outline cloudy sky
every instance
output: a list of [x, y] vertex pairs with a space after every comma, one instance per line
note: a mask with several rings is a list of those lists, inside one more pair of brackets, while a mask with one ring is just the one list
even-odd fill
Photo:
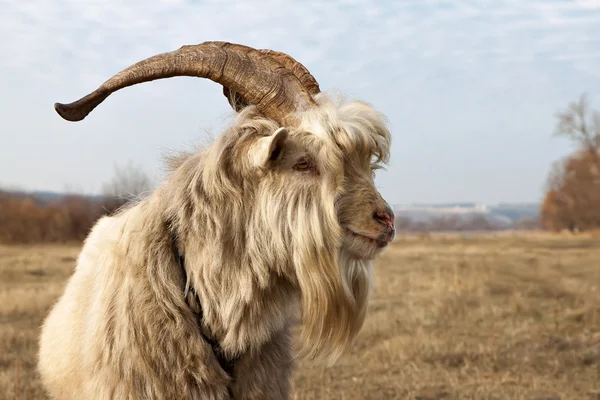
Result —
[[555, 113], [587, 91], [594, 108], [600, 108], [600, 0], [563, 1], [515, 0], [432, 1], [424, 0], [382, 1], [225, 1], [75, 0], [63, 1], [0, 1], [0, 186], [42, 190], [100, 192], [103, 183], [111, 179], [114, 166], [133, 162], [158, 181], [163, 175], [162, 156], [172, 150], [189, 149], [216, 134], [230, 121], [231, 112], [219, 86], [211, 81], [184, 77], [157, 81], [128, 88], [112, 96], [83, 121], [74, 124], [63, 120], [53, 111], [53, 102], [73, 102], [125, 67], [151, 55], [210, 40], [230, 41], [257, 47], [285, 51], [302, 62], [312, 71], [325, 91], [334, 90], [369, 102], [388, 116], [393, 134], [392, 164], [376, 178], [379, 190], [392, 203], [475, 201], [485, 203], [539, 201], [550, 164], [573, 149], [568, 141], [552, 137]]

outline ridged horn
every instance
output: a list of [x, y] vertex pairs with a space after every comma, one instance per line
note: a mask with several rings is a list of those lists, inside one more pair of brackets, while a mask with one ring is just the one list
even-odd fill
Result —
[[307, 90], [293, 73], [270, 56], [248, 46], [226, 42], [213, 41], [194, 45], [183, 46], [177, 50], [153, 56], [132, 65], [110, 78], [97, 89], [84, 97], [70, 104], [55, 103], [54, 107], [60, 116], [69, 121], [79, 121], [83, 119], [113, 92], [129, 86], [158, 79], [180, 76], [190, 76], [210, 79], [238, 93], [254, 105], [266, 116], [283, 125], [291, 123], [293, 119], [292, 114], [296, 111], [306, 110], [316, 104]]
[[[299, 80], [312, 97], [320, 93], [320, 88], [318, 82], [305, 66], [286, 53], [281, 52], [268, 49], [260, 49], [258, 51], [271, 57], [293, 73]], [[252, 103], [238, 93], [225, 86], [223, 88], [223, 93], [232, 107], [236, 112]]]

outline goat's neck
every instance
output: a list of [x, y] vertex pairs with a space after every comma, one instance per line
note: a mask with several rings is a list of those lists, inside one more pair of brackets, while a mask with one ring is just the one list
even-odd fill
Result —
[[215, 263], [215, 251], [190, 240], [186, 246], [185, 266], [188, 278], [188, 285], [194, 289], [201, 304], [204, 327], [213, 333], [223, 349], [232, 355], [238, 355], [253, 348], [257, 348], [270, 339], [272, 335], [282, 330], [289, 324], [297, 309], [297, 291], [291, 282], [271, 271], [266, 281], [262, 273], [260, 279], [250, 264], [244, 263], [244, 261]]
[[214, 199], [204, 188], [198, 166], [201, 161], [196, 157], [191, 157], [178, 168], [160, 194], [167, 219], [172, 223], [171, 227], [180, 244], [179, 249], [184, 257], [188, 285], [194, 289], [201, 303], [205, 327], [212, 332], [225, 351], [232, 355], [236, 355], [261, 345], [286, 326], [297, 310], [298, 293], [293, 276], [289, 275], [290, 268], [285, 268], [286, 262], [277, 258], [270, 258], [259, 248], [263, 242], [253, 243], [254, 237], [246, 232], [249, 216], [245, 207], [233, 204], [231, 199]]

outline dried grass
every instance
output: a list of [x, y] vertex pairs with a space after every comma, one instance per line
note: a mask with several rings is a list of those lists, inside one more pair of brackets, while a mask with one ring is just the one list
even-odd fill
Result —
[[[294, 399], [516, 399], [600, 399], [600, 242], [597, 235], [503, 233], [469, 237], [458, 234], [431, 234], [426, 237], [412, 236], [400, 237], [377, 263], [376, 292], [366, 324], [354, 348], [332, 368], [323, 368], [305, 360], [299, 363], [294, 380]], [[77, 245], [40, 245], [36, 246], [0, 246], [0, 398], [18, 399], [45, 399], [35, 372], [36, 343], [42, 318], [62, 290], [72, 270], [79, 249]]]

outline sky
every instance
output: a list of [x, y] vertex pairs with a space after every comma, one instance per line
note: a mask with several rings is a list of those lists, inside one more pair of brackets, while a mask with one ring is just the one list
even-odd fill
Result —
[[98, 193], [113, 175], [115, 166], [134, 163], [157, 182], [165, 176], [163, 157], [173, 151], [193, 149], [218, 133], [231, 121], [232, 113], [219, 85], [209, 80], [186, 77], [171, 78], [138, 85], [116, 92], [81, 122], [73, 123], [61, 119], [52, 108], [55, 102], [72, 102], [93, 90], [113, 74], [142, 59], [186, 45], [218, 40], [283, 51], [302, 62], [318, 80], [322, 90], [369, 102], [388, 117], [393, 138], [390, 166], [376, 177], [377, 188], [390, 204], [465, 202], [540, 202], [551, 165], [574, 150], [570, 142], [553, 136], [556, 113], [586, 92], [593, 108], [600, 109], [600, 0], [561, 1], [507, 0], [300, 1], [76, 0], [54, 1], [0, 1], [0, 186], [7, 188]]

